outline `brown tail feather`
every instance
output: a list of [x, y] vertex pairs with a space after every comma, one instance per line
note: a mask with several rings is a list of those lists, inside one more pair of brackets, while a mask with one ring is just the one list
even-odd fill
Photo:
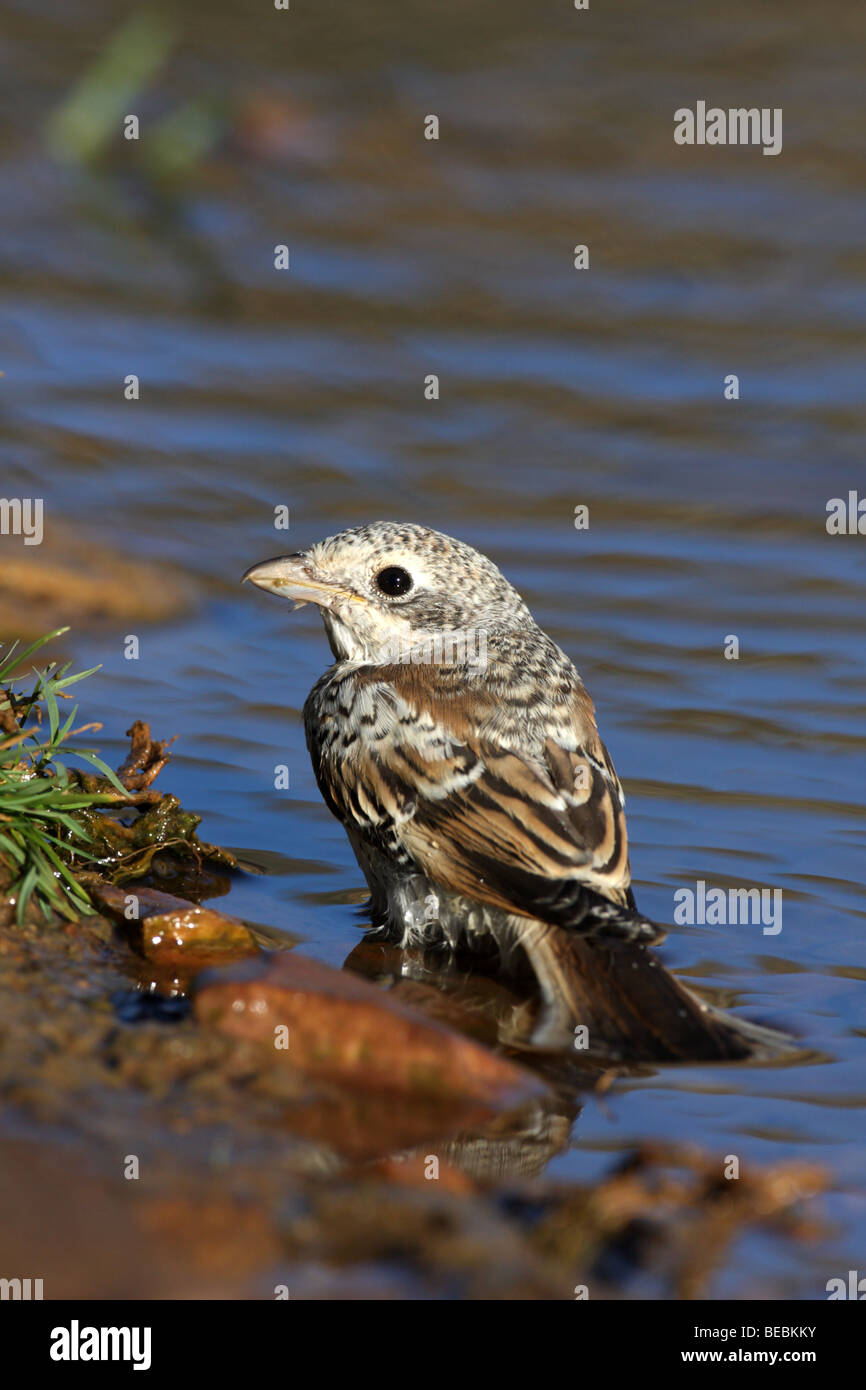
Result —
[[541, 988], [544, 1005], [532, 1039], [535, 1045], [559, 1050], [564, 1044], [574, 1046], [575, 1028], [583, 1024], [588, 1031], [588, 1052], [607, 1054], [612, 1062], [736, 1060], [759, 1055], [775, 1055], [792, 1045], [783, 1035], [731, 1016], [700, 999], [662, 965], [651, 950], [631, 944], [582, 938], [556, 927], [534, 922], [520, 939]]

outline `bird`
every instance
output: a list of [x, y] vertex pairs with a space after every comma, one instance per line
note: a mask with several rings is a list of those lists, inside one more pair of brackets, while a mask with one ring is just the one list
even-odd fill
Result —
[[247, 569], [243, 579], [298, 606], [311, 603], [319, 608], [334, 659], [305, 700], [302, 718], [315, 776], [326, 805], [343, 825], [370, 891], [370, 911], [379, 932], [399, 945], [498, 955], [507, 970], [518, 954], [534, 973], [546, 1008], [537, 1036], [548, 1041], [562, 1031], [568, 1008], [568, 940], [641, 950], [662, 940], [665, 929], [638, 912], [631, 883], [624, 793], [610, 755], [599, 734], [592, 700], [572, 660], [536, 622], [522, 597], [491, 560], [468, 544], [419, 524], [379, 521], [344, 530], [297, 553], [266, 560]]

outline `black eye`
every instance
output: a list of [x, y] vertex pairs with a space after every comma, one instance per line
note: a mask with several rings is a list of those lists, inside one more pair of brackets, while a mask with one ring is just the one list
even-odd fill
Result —
[[401, 596], [408, 593], [413, 586], [412, 576], [404, 568], [397, 566], [388, 566], [379, 572], [375, 577], [376, 587], [384, 594], [391, 597]]

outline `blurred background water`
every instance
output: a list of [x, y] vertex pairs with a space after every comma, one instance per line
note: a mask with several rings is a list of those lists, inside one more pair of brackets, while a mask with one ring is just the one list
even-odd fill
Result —
[[[304, 746], [299, 707], [330, 656], [315, 612], [293, 614], [236, 582], [250, 563], [372, 518], [408, 518], [462, 537], [492, 556], [580, 667], [628, 795], [633, 870], [640, 907], [671, 922], [676, 887], [707, 883], [783, 889], [783, 932], [765, 937], [757, 926], [674, 928], [663, 958], [735, 1010], [796, 1031], [810, 1057], [796, 1067], [663, 1068], [587, 1105], [553, 1173], [590, 1178], [638, 1138], [686, 1138], [748, 1162], [814, 1156], [833, 1170], [835, 1238], [784, 1277], [801, 1297], [823, 1297], [825, 1279], [863, 1265], [866, 1232], [864, 1107], [866, 632], [866, 537], [827, 535], [826, 501], [866, 487], [866, 195], [863, 182], [862, 73], [866, 12], [845, 3], [624, 4], [585, 11], [505, 0], [295, 5], [286, 13], [214, 0], [201, 12], [84, 0], [71, 4], [0, 3], [3, 210], [0, 235], [0, 441], [3, 496], [43, 496], [47, 522], [188, 572], [196, 600], [173, 620], [140, 627], [141, 659], [127, 662], [118, 624], [90, 624], [73, 639], [78, 664], [104, 663], [86, 691], [87, 715], [111, 711], [101, 747], [118, 758], [133, 717], [149, 718], [159, 736], [179, 734], [170, 788], [204, 815], [203, 836], [253, 853], [270, 872], [233, 886], [230, 911], [304, 937], [304, 950], [339, 965], [360, 936], [363, 883], [342, 830], [320, 803]], [[674, 145], [672, 112], [697, 101], [784, 109], [784, 152]], [[120, 33], [114, 97], [141, 119], [141, 140], [124, 142], [100, 62]], [[732, 1258], [759, 1285], [772, 1257], [754, 1238]], [[103, 114], [115, 138], [96, 130], [93, 149], [75, 122], [82, 109]], [[274, 764], [289, 766], [290, 791], [273, 791]], [[124, 401], [123, 378], [139, 375], [141, 400]], [[274, 531], [274, 507], [290, 507], [290, 532]], [[740, 400], [723, 400], [726, 374], [740, 376]], [[573, 269], [575, 244], [589, 245], [590, 269]], [[290, 271], [274, 270], [276, 244], [290, 247]], [[427, 374], [440, 376], [440, 400], [424, 400]], [[438, 142], [422, 138], [429, 113], [442, 123]], [[727, 635], [740, 638], [740, 660], [723, 659]], [[589, 507], [589, 529], [574, 529], [577, 505]]]

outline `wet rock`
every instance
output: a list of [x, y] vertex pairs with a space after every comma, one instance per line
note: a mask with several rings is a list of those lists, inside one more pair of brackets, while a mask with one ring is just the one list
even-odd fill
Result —
[[192, 969], [259, 953], [250, 930], [239, 920], [203, 906], [145, 887], [138, 887], [133, 891], [106, 884], [93, 888], [92, 896], [105, 913], [127, 931], [135, 948], [150, 961], [161, 966]]
[[291, 952], [274, 956], [199, 982], [194, 1005], [197, 1019], [234, 1036], [263, 1042], [291, 1067], [361, 1086], [420, 1097], [451, 1098], [511, 1109], [547, 1092], [542, 1082], [513, 1063], [423, 1015], [365, 981]]

